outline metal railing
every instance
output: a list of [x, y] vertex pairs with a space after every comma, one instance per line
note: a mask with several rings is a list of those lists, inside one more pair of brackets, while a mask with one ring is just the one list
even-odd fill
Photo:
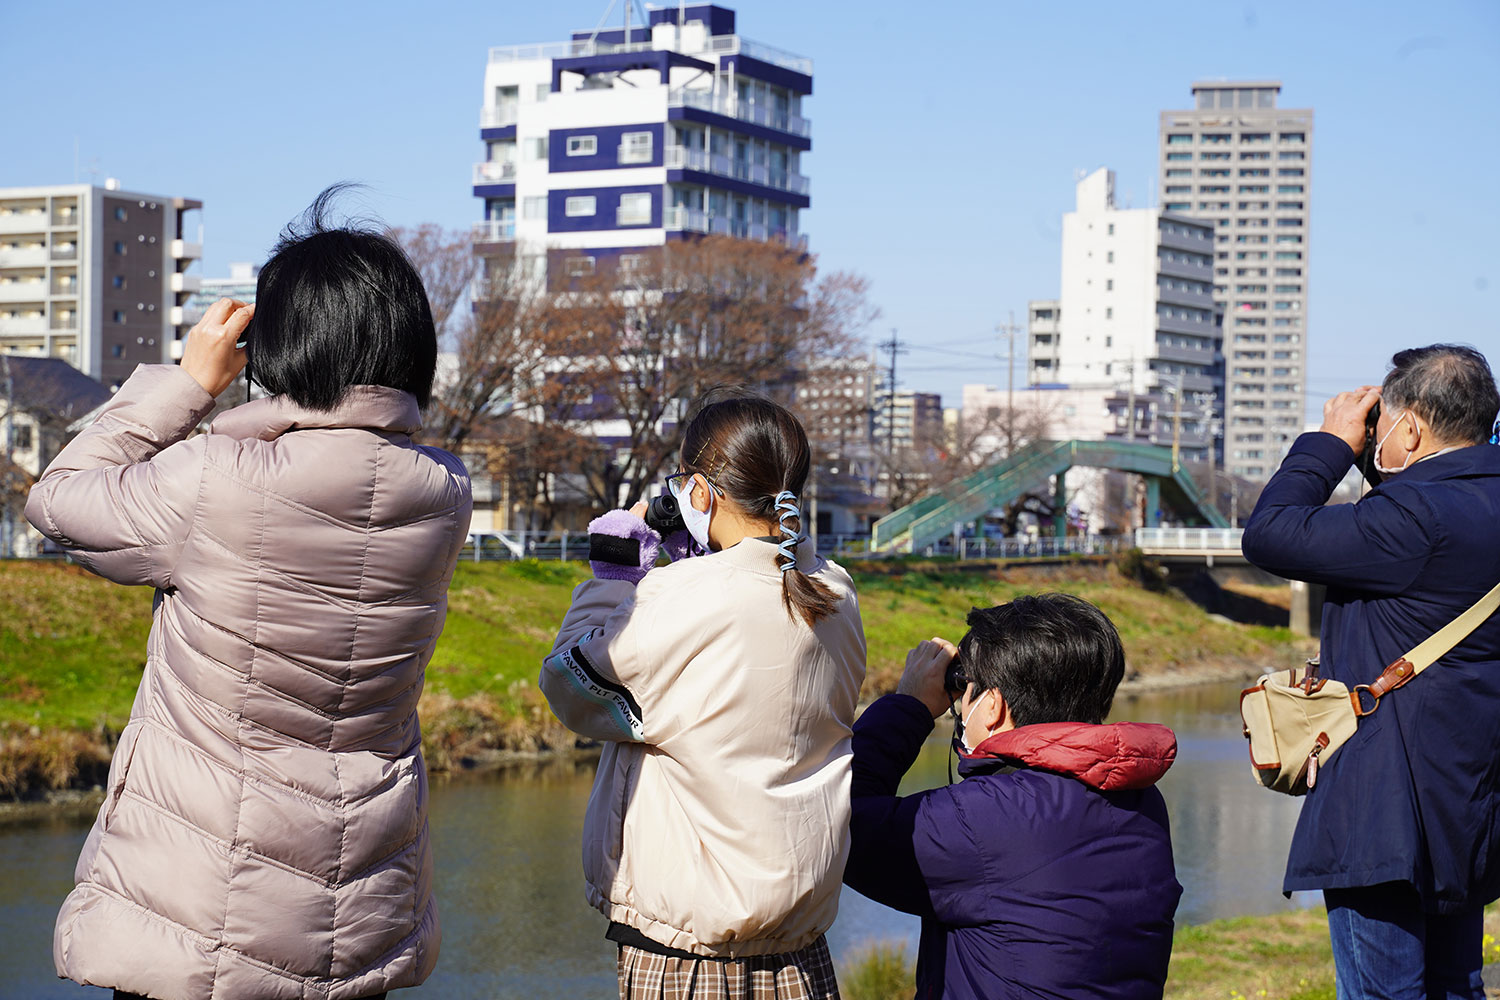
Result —
[[516, 175], [516, 164], [512, 161], [485, 161], [474, 164], [473, 173], [473, 184], [477, 186], [486, 184], [514, 182]]
[[1227, 528], [1159, 528], [1136, 528], [1135, 537], [1135, 546], [1143, 550], [1206, 551], [1241, 552], [1243, 529]]
[[472, 229], [472, 238], [476, 243], [491, 242], [507, 242], [515, 239], [515, 220], [490, 220], [474, 223]]
[[672, 145], [665, 148], [664, 165], [669, 169], [684, 169], [706, 172], [801, 195], [808, 195], [810, 188], [809, 179], [805, 176], [782, 169], [735, 160], [722, 154], [712, 154], [707, 151]]
[[[659, 47], [653, 41], [637, 42], [604, 42], [579, 39], [562, 42], [490, 47], [488, 62], [503, 62], [566, 58], [667, 49], [672, 47]], [[703, 49], [681, 50], [685, 54], [704, 52], [722, 55], [740, 54], [805, 75], [813, 74], [813, 60], [735, 35], [709, 36]]]
[[774, 229], [763, 223], [753, 223], [724, 216], [712, 215], [702, 210], [688, 208], [684, 206], [670, 206], [663, 212], [663, 227], [669, 231], [682, 231], [721, 235], [778, 242], [793, 248], [806, 249], [808, 235], [780, 229]]
[[[1133, 544], [1129, 536], [1082, 535], [1063, 538], [1048, 537], [974, 538], [945, 539], [923, 548], [918, 554], [929, 557], [952, 557], [962, 560], [1028, 558], [1052, 558], [1069, 555], [1099, 555], [1119, 551]], [[474, 562], [531, 559], [546, 561], [587, 561], [589, 556], [588, 534], [584, 531], [510, 531], [470, 533], [461, 551], [460, 559]], [[889, 557], [890, 553], [871, 553], [869, 533], [823, 533], [816, 537], [817, 549], [823, 555], [854, 559]]]
[[709, 90], [684, 88], [668, 91], [668, 107], [691, 107], [773, 129], [805, 137], [810, 136], [811, 126], [810, 119], [753, 102], [743, 102], [731, 94], [717, 94]]
[[518, 108], [514, 105], [484, 107], [481, 109], [480, 124], [482, 128], [504, 127], [516, 124], [518, 120]]

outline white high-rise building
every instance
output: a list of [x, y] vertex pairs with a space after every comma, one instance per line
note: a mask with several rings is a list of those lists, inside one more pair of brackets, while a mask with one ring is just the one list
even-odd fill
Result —
[[84, 184], [0, 189], [0, 352], [58, 357], [113, 389], [141, 363], [163, 363], [180, 356], [180, 340], [188, 329], [181, 305], [198, 288], [199, 276], [184, 272], [201, 256], [201, 246], [186, 236], [186, 213], [202, 208], [199, 201], [123, 191], [112, 181], [101, 187]]
[[1207, 223], [1157, 208], [1121, 209], [1114, 202], [1114, 172], [1100, 168], [1078, 182], [1076, 208], [1063, 216], [1060, 294], [1059, 299], [1030, 302], [1028, 383], [1032, 385], [1111, 386], [1119, 409], [1098, 430], [1097, 437], [1163, 443], [1176, 439], [1185, 461], [1207, 460], [1213, 442], [1214, 416], [1223, 398], [1222, 345], [1218, 314], [1212, 296], [1213, 228]]
[[1222, 81], [1194, 83], [1195, 108], [1160, 113], [1161, 199], [1165, 210], [1202, 219], [1215, 227], [1214, 289], [1224, 315], [1227, 402], [1224, 433], [1224, 464], [1227, 472], [1253, 479], [1268, 478], [1301, 428], [1306, 400], [1310, 191], [1313, 110], [1277, 108], [1279, 81]]
[[734, 10], [700, 2], [647, 9], [648, 24], [574, 33], [568, 42], [491, 48], [485, 74], [480, 136], [486, 146], [486, 159], [474, 166], [473, 192], [484, 201], [484, 221], [473, 227], [478, 254], [500, 256], [517, 249], [553, 274], [576, 276], [632, 265], [632, 252], [692, 233], [714, 233], [806, 245], [798, 214], [809, 205], [809, 180], [802, 172], [801, 156], [811, 148], [810, 123], [802, 113], [802, 100], [812, 92], [812, 62], [737, 35]]

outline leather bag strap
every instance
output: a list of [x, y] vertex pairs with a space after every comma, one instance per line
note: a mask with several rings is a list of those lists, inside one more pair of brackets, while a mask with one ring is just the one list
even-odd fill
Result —
[[[1373, 713], [1384, 695], [1402, 686], [1452, 649], [1500, 607], [1500, 583], [1496, 585], [1467, 610], [1384, 669], [1372, 684], [1355, 686], [1350, 693], [1356, 716], [1362, 716]], [[1372, 704], [1366, 709], [1361, 700], [1361, 691], [1373, 698]]]

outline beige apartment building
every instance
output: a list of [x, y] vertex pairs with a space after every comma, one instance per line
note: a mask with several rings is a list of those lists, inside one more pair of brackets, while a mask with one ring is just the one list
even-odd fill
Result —
[[59, 358], [114, 389], [141, 363], [159, 363], [177, 359], [187, 328], [182, 306], [199, 287], [199, 276], [185, 273], [201, 255], [201, 245], [187, 237], [188, 213], [201, 209], [201, 201], [131, 192], [110, 181], [102, 186], [83, 184], [0, 189], [0, 352]]
[[1212, 81], [1193, 83], [1194, 108], [1161, 112], [1159, 127], [1161, 202], [1162, 210], [1211, 222], [1214, 228], [1213, 292], [1223, 312], [1223, 351], [1225, 360], [1224, 467], [1228, 473], [1262, 481], [1274, 471], [1290, 444], [1302, 430], [1307, 386], [1309, 235], [1313, 110], [1278, 108], [1279, 81]]

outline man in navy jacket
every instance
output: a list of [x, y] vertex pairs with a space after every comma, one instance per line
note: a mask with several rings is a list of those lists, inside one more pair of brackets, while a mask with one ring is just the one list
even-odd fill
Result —
[[[1161, 998], [1169, 961], [1175, 909], [1182, 890], [1175, 877], [1165, 802], [1154, 784], [1175, 759], [1176, 739], [1166, 726], [1102, 723], [1124, 672], [1124, 654], [1115, 627], [1096, 607], [1070, 595], [1046, 594], [971, 613], [959, 648], [938, 638], [912, 649], [897, 691], [871, 705], [854, 726], [852, 848], [844, 882], [872, 899], [922, 917], [916, 997], [973, 1000], [1002, 997]], [[896, 791], [938, 716], [954, 705], [954, 694], [945, 691], [944, 670], [959, 651], [964, 691], [955, 706], [962, 717], [962, 783], [903, 797]]]
[[[1500, 449], [1487, 443], [1500, 401], [1489, 365], [1472, 347], [1438, 345], [1398, 352], [1383, 385], [1340, 394], [1326, 404], [1322, 430], [1300, 436], [1263, 492], [1244, 534], [1243, 553], [1253, 563], [1280, 576], [1328, 585], [1320, 650], [1323, 675], [1353, 686], [1372, 682], [1391, 663], [1463, 612], [1500, 580]], [[1388, 694], [1318, 774], [1294, 833], [1284, 885], [1285, 890], [1324, 889], [1341, 997], [1481, 997], [1482, 906], [1500, 894], [1500, 618], [1495, 615], [1410, 683]], [[1366, 446], [1365, 418], [1378, 401], [1373, 461], [1386, 478], [1355, 504], [1324, 505]]]

